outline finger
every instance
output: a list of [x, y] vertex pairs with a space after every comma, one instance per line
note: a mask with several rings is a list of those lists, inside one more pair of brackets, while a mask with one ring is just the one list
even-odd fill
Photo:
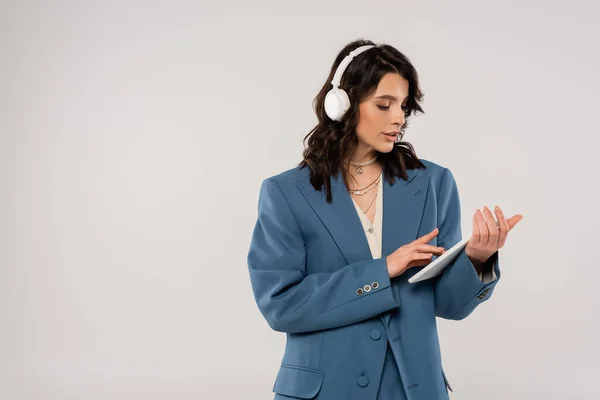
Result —
[[475, 245], [481, 242], [481, 234], [479, 231], [479, 226], [477, 218], [477, 211], [476, 211], [472, 218], [473, 225], [472, 234], [470, 241], [472, 245]]
[[503, 211], [500, 207], [496, 205], [495, 210], [498, 222], [499, 229], [498, 248], [502, 248], [505, 244], [508, 233], [510, 229], [508, 223], [505, 218]]
[[513, 230], [512, 229], [519, 221], [523, 219], [523, 216], [519, 214], [516, 215], [512, 217], [507, 220], [509, 226], [509, 230]]
[[494, 251], [498, 248], [497, 246], [499, 234], [499, 228], [497, 223], [491, 211], [487, 206], [484, 206], [484, 216], [486, 220], [486, 223], [489, 234], [488, 243], [489, 245], [494, 247]]
[[411, 258], [413, 260], [421, 260], [428, 259], [432, 258], [433, 255], [434, 254], [425, 252], [426, 253], [414, 252], [416, 253], [412, 253]]
[[425, 244], [420, 244], [416, 249], [417, 251], [422, 252], [437, 253], [441, 254], [445, 251], [443, 247], [436, 246]]
[[434, 230], [427, 234], [415, 240], [414, 243], [418, 243], [418, 244], [422, 243], [426, 243], [433, 239], [439, 232], [438, 228], [435, 228]]
[[477, 223], [479, 231], [480, 237], [480, 243], [484, 245], [487, 245], [489, 238], [489, 232], [483, 214], [480, 209], [477, 209]]

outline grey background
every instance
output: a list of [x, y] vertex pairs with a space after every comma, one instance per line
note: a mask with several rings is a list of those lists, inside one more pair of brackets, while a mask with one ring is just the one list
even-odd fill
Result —
[[444, 365], [456, 399], [597, 399], [599, 395], [598, 260], [598, 94], [600, 90], [597, 17], [600, 7], [594, 1], [412, 1], [285, 2], [127, 1], [1, 1], [0, 12], [0, 399], [268, 399], [286, 340], [283, 334], [271, 331], [253, 302], [246, 261], [261, 180], [299, 163], [303, 137], [317, 121], [310, 106], [336, 55], [347, 42], [361, 37], [394, 45], [409, 56], [421, 76], [426, 114], [413, 119], [406, 135], [420, 156], [450, 168], [458, 181], [463, 211], [463, 235], [471, 235], [471, 215], [477, 207], [500, 205], [507, 215], [524, 214], [501, 251], [503, 277], [492, 298], [462, 322], [438, 320]]

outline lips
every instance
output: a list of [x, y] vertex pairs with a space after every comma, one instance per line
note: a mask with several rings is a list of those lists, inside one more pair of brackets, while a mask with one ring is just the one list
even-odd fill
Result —
[[398, 136], [398, 132], [394, 132], [392, 133], [382, 133], [386, 136], [386, 140], [390, 142], [394, 142], [396, 141]]

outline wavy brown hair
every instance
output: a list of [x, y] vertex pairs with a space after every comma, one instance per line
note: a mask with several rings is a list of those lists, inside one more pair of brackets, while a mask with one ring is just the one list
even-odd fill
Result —
[[409, 92], [406, 104], [406, 122], [401, 128], [399, 139], [390, 153], [378, 153], [378, 159], [383, 166], [384, 177], [393, 185], [397, 176], [407, 181], [406, 169], [427, 168], [418, 158], [412, 145], [402, 141], [410, 116], [418, 112], [425, 113], [419, 103], [424, 97], [419, 85], [417, 71], [406, 56], [390, 45], [382, 44], [368, 50], [355, 57], [344, 72], [339, 87], [345, 90], [350, 100], [351, 105], [341, 121], [333, 121], [325, 113], [324, 100], [327, 93], [332, 87], [331, 82], [339, 64], [352, 50], [365, 45], [375, 45], [373, 41], [360, 39], [349, 43], [339, 52], [331, 68], [328, 78], [313, 101], [313, 107], [319, 122], [304, 138], [303, 160], [299, 164], [301, 170], [308, 166], [310, 170], [310, 180], [315, 190], [320, 190], [325, 186], [327, 203], [332, 201], [331, 184], [330, 177], [342, 173], [344, 181], [348, 187], [349, 164], [343, 165], [343, 160], [353, 154], [359, 143], [356, 134], [356, 128], [359, 118], [359, 103], [374, 93], [381, 78], [387, 73], [397, 73], [407, 80], [409, 85]]

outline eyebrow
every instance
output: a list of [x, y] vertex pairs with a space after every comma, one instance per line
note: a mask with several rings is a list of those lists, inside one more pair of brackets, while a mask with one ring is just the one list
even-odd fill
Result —
[[[375, 97], [375, 99], [387, 99], [397, 101], [397, 98], [395, 96], [389, 95], [385, 94], [387, 95], [383, 95]], [[408, 96], [403, 100], [403, 101], [409, 98], [408, 97]]]

